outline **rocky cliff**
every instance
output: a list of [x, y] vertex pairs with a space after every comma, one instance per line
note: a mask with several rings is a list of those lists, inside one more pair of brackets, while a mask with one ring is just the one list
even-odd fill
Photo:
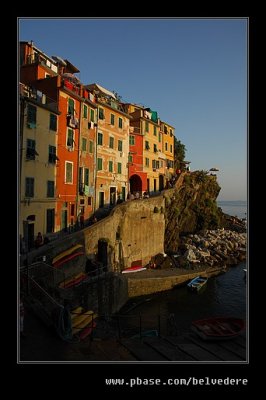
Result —
[[195, 233], [201, 230], [208, 229], [215, 229], [224, 226], [224, 215], [221, 210], [217, 205], [216, 200], [221, 188], [219, 186], [215, 175], [208, 175], [203, 171], [196, 171], [191, 173], [183, 174], [180, 176], [173, 189], [169, 190], [164, 193], [165, 203], [165, 252], [176, 252], [179, 244], [179, 237], [184, 234], [191, 233]]

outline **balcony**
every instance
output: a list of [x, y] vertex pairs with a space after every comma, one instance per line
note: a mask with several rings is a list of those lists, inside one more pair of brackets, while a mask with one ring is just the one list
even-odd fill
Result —
[[78, 128], [79, 120], [72, 115], [71, 114], [67, 114], [67, 126], [73, 129], [77, 129]]
[[81, 90], [80, 85], [75, 83], [72, 81], [65, 78], [63, 79], [62, 80], [62, 86], [66, 89], [78, 95], [81, 95]]
[[33, 100], [37, 103], [41, 104], [47, 107], [51, 110], [55, 112], [58, 112], [58, 105], [56, 101], [50, 98], [45, 94], [39, 90], [36, 89], [32, 87], [19, 83], [20, 89], [20, 95], [25, 98], [28, 98]]

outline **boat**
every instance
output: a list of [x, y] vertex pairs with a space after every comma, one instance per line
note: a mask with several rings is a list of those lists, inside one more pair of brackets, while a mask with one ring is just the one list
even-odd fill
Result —
[[141, 271], [146, 270], [146, 267], [138, 266], [131, 266], [133, 267], [126, 268], [126, 269], [121, 272], [123, 273], [132, 273]]
[[84, 247], [80, 244], [76, 244], [78, 245], [73, 246], [70, 248], [62, 252], [53, 258], [52, 263], [53, 264], [54, 264], [61, 259], [71, 254], [78, 249]]
[[207, 277], [198, 276], [193, 279], [187, 284], [188, 289], [192, 291], [197, 291], [197, 292], [206, 284], [208, 279]]
[[194, 332], [204, 340], [226, 340], [231, 339], [237, 336], [244, 330], [245, 326], [245, 321], [242, 319], [231, 317], [215, 317], [199, 320], [193, 321], [191, 328], [193, 332]]
[[69, 255], [66, 256], [59, 260], [54, 263], [53, 262], [53, 267], [56, 268], [75, 258], [78, 256], [83, 255], [85, 254], [83, 250], [82, 251], [78, 251]]

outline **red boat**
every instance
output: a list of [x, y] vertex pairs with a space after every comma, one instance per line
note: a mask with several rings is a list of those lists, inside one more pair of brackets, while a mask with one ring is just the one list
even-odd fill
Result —
[[215, 317], [211, 318], [193, 321], [191, 328], [198, 336], [205, 340], [224, 340], [231, 339], [239, 335], [245, 328], [245, 321], [242, 319], [230, 317]]

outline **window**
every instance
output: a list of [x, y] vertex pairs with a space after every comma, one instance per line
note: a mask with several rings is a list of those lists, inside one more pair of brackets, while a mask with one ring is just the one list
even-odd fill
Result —
[[109, 147], [113, 149], [114, 147], [114, 137], [111, 137], [110, 135], [109, 140]]
[[81, 144], [82, 151], [86, 151], [87, 149], [87, 139], [86, 138], [82, 138], [82, 146]]
[[86, 118], [87, 120], [88, 114], [88, 109], [87, 105], [84, 104], [83, 107], [83, 118]]
[[102, 158], [97, 158], [97, 170], [102, 170]]
[[167, 128], [164, 124], [164, 133], [167, 134], [168, 132]]
[[74, 115], [74, 100], [70, 98], [68, 100], [68, 113], [72, 115], [73, 117]]
[[88, 205], [90, 205], [91, 207], [92, 203], [92, 197], [88, 197]]
[[57, 131], [57, 116], [55, 114], [51, 114], [50, 112], [50, 120], [49, 129], [55, 131]]
[[121, 130], [123, 126], [123, 122], [122, 118], [119, 117], [119, 128], [121, 128]]
[[172, 137], [173, 136], [172, 129], [170, 129], [170, 137]]
[[68, 129], [67, 136], [67, 147], [71, 149], [75, 148], [74, 147], [74, 131], [72, 129]]
[[35, 156], [38, 155], [38, 154], [35, 148], [36, 144], [35, 140], [29, 139], [27, 139], [27, 144], [26, 155], [26, 159], [29, 160], [35, 160]]
[[134, 156], [130, 155], [128, 157], [128, 162], [131, 163], [133, 162], [133, 157]]
[[160, 168], [159, 161], [156, 160], [156, 168], [159, 169]]
[[155, 125], [154, 128], [154, 136], [157, 136], [157, 129]]
[[129, 138], [129, 144], [131, 145], [135, 145], [135, 136], [134, 135], [130, 135]]
[[34, 178], [28, 177], [27, 179], [26, 177], [25, 190], [25, 197], [34, 197]]
[[54, 197], [54, 189], [55, 189], [54, 185], [54, 181], [49, 181], [48, 179], [47, 184], [47, 197]]
[[159, 135], [158, 140], [159, 138], [159, 144], [161, 141], [161, 133], [159, 133]]
[[103, 120], [104, 118], [104, 110], [101, 108], [99, 108], [99, 119]]
[[121, 174], [122, 172], [122, 164], [119, 162], [118, 161], [117, 168], [117, 173]]
[[148, 167], [149, 167], [149, 158], [145, 158], [145, 166]]
[[122, 152], [123, 150], [123, 141], [122, 140], [118, 140], [118, 151]]
[[37, 108], [34, 106], [30, 104], [28, 104], [27, 115], [27, 121], [31, 128], [36, 127], [36, 120]]
[[154, 152], [157, 152], [158, 151], [157, 146], [158, 145], [154, 144]]
[[89, 143], [89, 152], [92, 153], [93, 153], [93, 141], [90, 140]]
[[73, 163], [71, 162], [66, 161], [65, 164], [65, 183], [73, 183]]
[[103, 134], [100, 132], [98, 132], [98, 143], [97, 141], [98, 145], [102, 145], [103, 143]]
[[152, 168], [155, 169], [156, 169], [156, 160], [152, 160]]
[[168, 143], [165, 143], [165, 149], [167, 152], [168, 148]]
[[145, 141], [145, 150], [149, 150], [150, 149], [149, 142], [147, 141]]
[[174, 146], [170, 145], [170, 150], [171, 154], [173, 151], [173, 147]]
[[145, 132], [149, 132], [149, 125], [148, 121], [145, 121]]
[[109, 172], [113, 172], [113, 161], [109, 161]]
[[93, 122], [94, 122], [94, 111], [92, 108], [90, 111], [90, 121]]
[[48, 162], [51, 163], [55, 163], [58, 158], [56, 155], [56, 147], [51, 145], [49, 145], [48, 154]]
[[88, 186], [89, 186], [89, 170], [88, 168], [84, 168], [84, 184]]
[[115, 123], [115, 115], [113, 114], [111, 114], [111, 115], [110, 119], [111, 117], [110, 121], [111, 125], [113, 125], [114, 127]]

